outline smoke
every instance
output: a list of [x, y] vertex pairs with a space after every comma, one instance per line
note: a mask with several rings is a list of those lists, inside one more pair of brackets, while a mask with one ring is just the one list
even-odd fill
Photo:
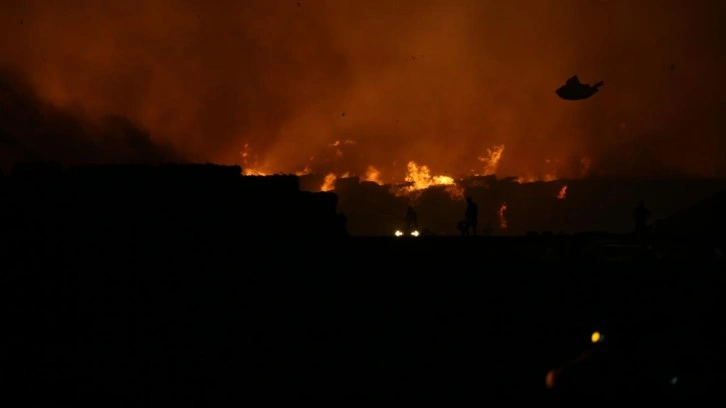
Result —
[[20, 75], [7, 71], [0, 71], [0, 169], [8, 170], [13, 164], [22, 161], [58, 161], [65, 165], [99, 163], [142, 163], [177, 162], [181, 159], [176, 156], [172, 148], [153, 142], [145, 132], [125, 118], [116, 116], [109, 116], [93, 120], [85, 117], [82, 111], [74, 111], [68, 108], [62, 109], [51, 105], [38, 99], [31, 88]]
[[[508, 2], [475, 0], [367, 0], [256, 1], [86, 0], [27, 0], [0, 4], [0, 22], [8, 33], [0, 39], [0, 64], [19, 68], [44, 100], [63, 107], [81, 108], [90, 119], [116, 114], [149, 130], [155, 144], [170, 143], [189, 160], [242, 164], [241, 152], [246, 150], [248, 163], [276, 171], [297, 171], [307, 166], [315, 171], [364, 174], [369, 165], [379, 169], [384, 180], [402, 180], [409, 160], [429, 166], [433, 172], [460, 175], [483, 171], [479, 158], [495, 144], [507, 146], [497, 171], [498, 175], [581, 177], [586, 156], [590, 174], [629, 176], [675, 175], [726, 176], [722, 120], [725, 58], [722, 48], [724, 5], [704, 0], [609, 0], [513, 0]], [[558, 99], [553, 91], [574, 73], [587, 83], [605, 80], [600, 92], [588, 101], [570, 102]], [[330, 147], [343, 139], [356, 142]]]

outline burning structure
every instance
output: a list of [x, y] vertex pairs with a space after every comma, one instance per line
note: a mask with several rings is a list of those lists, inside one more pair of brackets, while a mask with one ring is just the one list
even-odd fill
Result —
[[[514, 177], [499, 179], [495, 175], [473, 176], [454, 181], [450, 184], [429, 185], [417, 190], [413, 183], [379, 184], [352, 177], [338, 179], [331, 189], [340, 197], [339, 210], [347, 214], [349, 231], [354, 235], [386, 236], [391, 234], [392, 226], [402, 222], [407, 204], [416, 205], [420, 224], [430, 232], [439, 235], [459, 235], [456, 227], [463, 215], [465, 207], [464, 196], [470, 196], [479, 204], [480, 223], [497, 235], [522, 235], [529, 231], [543, 231], [571, 233], [593, 231], [620, 233], [631, 232], [633, 227], [632, 213], [639, 199], [645, 200], [654, 210], [654, 220], [665, 218], [710, 196], [726, 189], [726, 179], [688, 180], [650, 180], [594, 179], [523, 182]], [[319, 175], [301, 176], [301, 186], [314, 189], [321, 179]]]

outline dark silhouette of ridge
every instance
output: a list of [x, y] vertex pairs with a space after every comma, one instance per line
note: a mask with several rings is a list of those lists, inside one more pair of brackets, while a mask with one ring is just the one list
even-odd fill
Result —
[[[706, 395], [719, 397], [724, 379], [722, 335], [719, 328], [723, 262], [712, 259], [697, 239], [671, 241], [612, 234], [565, 235], [545, 233], [514, 237], [396, 237], [364, 238], [348, 236], [346, 222], [350, 215], [338, 208], [338, 194], [303, 192], [298, 176], [243, 176], [239, 166], [156, 164], [61, 166], [53, 162], [21, 163], [0, 179], [0, 285], [6, 310], [3, 369], [6, 397], [33, 406], [103, 405], [136, 406], [153, 403], [212, 406], [304, 402], [361, 405], [506, 401], [525, 404], [535, 401], [547, 404], [600, 395], [625, 401], [636, 392], [655, 401]], [[347, 199], [384, 196], [380, 185], [350, 185]], [[590, 333], [602, 330], [608, 347], [581, 360], [575, 358], [591, 350]], [[546, 388], [548, 371], [562, 369], [553, 387]], [[490, 205], [485, 196], [473, 195], [482, 210]], [[456, 201], [454, 215], [460, 218], [463, 202]], [[550, 197], [560, 188], [541, 185]], [[400, 223], [406, 204], [392, 215]], [[429, 210], [422, 200], [417, 216]]]
[[655, 229], [657, 233], [665, 235], [678, 235], [682, 236], [693, 235], [709, 235], [720, 236], [722, 240], [726, 238], [726, 218], [725, 214], [726, 204], [726, 189], [690, 207], [677, 212], [670, 216], [657, 221], [655, 224]]
[[197, 240], [205, 235], [232, 234], [257, 239], [267, 237], [335, 237], [340, 235], [337, 213], [337, 197], [331, 193], [310, 193], [300, 191], [297, 176], [273, 176], [267, 177], [241, 176], [241, 167], [204, 164], [128, 165], [92, 165], [74, 166], [64, 169], [56, 162], [18, 163], [6, 179], [1, 206], [6, 218], [5, 234], [14, 238], [51, 240], [86, 239], [92, 241], [111, 237], [115, 240], [141, 242], [154, 237], [172, 237], [176, 240]]

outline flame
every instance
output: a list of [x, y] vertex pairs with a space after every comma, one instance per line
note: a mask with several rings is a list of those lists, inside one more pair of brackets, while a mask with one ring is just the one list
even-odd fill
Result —
[[517, 178], [517, 183], [522, 184], [532, 183], [537, 182], [550, 182], [555, 181], [558, 179], [555, 173], [547, 173], [540, 177], [536, 176], [532, 176], [520, 177]]
[[304, 169], [295, 173], [298, 176], [302, 176], [310, 174], [312, 171], [309, 165], [306, 165]]
[[329, 173], [329, 174], [325, 176], [324, 181], [320, 188], [321, 191], [331, 191], [334, 189], [337, 176], [333, 173]]
[[412, 183], [411, 190], [422, 190], [434, 185], [451, 185], [455, 184], [454, 179], [448, 176], [432, 176], [429, 167], [425, 165], [420, 166], [412, 160], [407, 165], [407, 170], [405, 178], [406, 182]]
[[345, 145], [352, 145], [356, 144], [356, 142], [351, 140], [345, 140], [341, 141], [337, 140], [327, 146], [336, 148], [335, 153], [336, 157], [341, 158], [344, 156], [343, 151], [339, 148]]
[[368, 166], [364, 179], [365, 181], [374, 182], [380, 185], [384, 184], [381, 178], [380, 173], [376, 168], [372, 166]]
[[270, 173], [252, 168], [247, 168], [243, 169], [243, 174], [246, 176], [268, 176], [272, 174]]
[[352, 140], [347, 140], [339, 141], [337, 140], [332, 143], [328, 145], [331, 147], [337, 147], [341, 145], [352, 145], [356, 144], [356, 142]]
[[245, 143], [241, 152], [240, 151], [240, 156], [242, 160], [243, 174], [247, 176], [264, 176], [269, 175], [269, 173], [260, 169], [255, 160], [253, 154], [253, 150], [249, 143]]
[[556, 197], [560, 200], [565, 200], [567, 196], [567, 193], [568, 185], [564, 185], [559, 191]]
[[[411, 185], [404, 188], [395, 187], [391, 189], [398, 195], [411, 195], [433, 186], [446, 186], [445, 190], [453, 200], [460, 200], [464, 198], [464, 189], [456, 183], [454, 178], [444, 175], [434, 175], [428, 166], [419, 164], [414, 161], [408, 161], [404, 180]], [[267, 165], [258, 165], [257, 156], [249, 143], [245, 143], [240, 153], [244, 175], [250, 175], [265, 176], [275, 174]], [[476, 175], [495, 175], [504, 152], [506, 145], [500, 144], [486, 149], [486, 155], [478, 158], [484, 165], [483, 174]], [[362, 179], [366, 181], [374, 182], [380, 185], [385, 184], [380, 172], [376, 167], [369, 165]], [[557, 180], [556, 174], [549, 173], [542, 176], [530, 176], [517, 178], [517, 182], [521, 184], [543, 181], [548, 182]], [[330, 173], [326, 177], [321, 189], [329, 192], [338, 178], [350, 177], [351, 173], [347, 172], [341, 175]], [[340, 148], [345, 145], [354, 145], [358, 143], [351, 140], [337, 140], [327, 145], [336, 149], [334, 154], [338, 157], [343, 157], [343, 152]], [[311, 174], [314, 170], [309, 163], [301, 170], [293, 173], [299, 176]], [[584, 156], [581, 161], [581, 172], [589, 172], [590, 159]], [[313, 163], [314, 157], [310, 157], [310, 162]]]
[[455, 180], [452, 177], [440, 175], [432, 175], [428, 166], [424, 165], [419, 165], [413, 161], [407, 163], [407, 170], [405, 178], [406, 183], [407, 182], [412, 184], [403, 190], [403, 194], [419, 192], [433, 186], [446, 186], [445, 190], [449, 195], [452, 200], [461, 200], [464, 196], [464, 189], [456, 184]]
[[504, 152], [505, 145], [501, 144], [502, 145], [496, 145], [491, 148], [487, 148], [487, 152], [486, 156], [481, 157], [477, 158], [484, 164], [484, 173], [481, 175], [492, 175], [496, 173], [500, 161]]
[[506, 202], [501, 205], [501, 206], [497, 213], [499, 220], [499, 225], [501, 229], [507, 229], [508, 225], [506, 217], [507, 206]]

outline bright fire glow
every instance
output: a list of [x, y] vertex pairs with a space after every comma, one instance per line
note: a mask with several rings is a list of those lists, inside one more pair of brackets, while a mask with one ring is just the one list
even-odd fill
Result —
[[[436, 174], [432, 172], [429, 166], [420, 164], [413, 160], [408, 162], [403, 179], [408, 185], [402, 188], [393, 187], [392, 191], [399, 196], [406, 196], [415, 200], [423, 190], [435, 186], [444, 186], [444, 190], [452, 200], [464, 200], [464, 189], [452, 176]], [[240, 153], [244, 176], [265, 176], [276, 174], [268, 165], [259, 163], [252, 147], [246, 143]], [[505, 150], [505, 145], [501, 144], [486, 149], [486, 155], [478, 158], [483, 164], [483, 175], [496, 175], [501, 160]], [[393, 180], [384, 180], [379, 169], [372, 165], [368, 165], [362, 180], [382, 185], [396, 182]], [[336, 180], [350, 176], [349, 171], [343, 174], [328, 172], [320, 186], [320, 191], [334, 191]], [[558, 179], [553, 172], [542, 176], [517, 177], [517, 183], [526, 183], [542, 181], [549, 182]], [[310, 162], [303, 169], [293, 172], [299, 176], [315, 173], [315, 157], [310, 157]], [[337, 149], [346, 145], [353, 146], [356, 142], [348, 140], [330, 142], [329, 147]], [[507, 210], [505, 203], [499, 211], [501, 228], [506, 229], [508, 224], [503, 212]], [[588, 170], [590, 163], [588, 158], [583, 158], [581, 163], [583, 172]], [[567, 186], [557, 194], [557, 199], [565, 199]], [[336, 155], [343, 154], [338, 149]]]
[[380, 172], [374, 167], [372, 166], [368, 166], [364, 179], [366, 180], [364, 181], [374, 182], [380, 185], [384, 184], [381, 178]]
[[407, 163], [407, 169], [405, 177], [405, 181], [412, 184], [402, 192], [409, 193], [424, 190], [432, 186], [446, 186], [446, 190], [452, 199], [456, 200], [463, 199], [463, 188], [457, 185], [452, 177], [440, 175], [432, 175], [428, 166], [424, 165], [419, 165], [413, 161]]
[[591, 338], [592, 343], [597, 343], [603, 341], [604, 339], [600, 332], [596, 331], [592, 333]]
[[496, 174], [500, 161], [504, 152], [505, 147], [502, 143], [502, 145], [496, 145], [491, 148], [487, 148], [487, 155], [482, 157], [477, 158], [484, 164], [484, 171], [483, 175], [492, 175]]
[[328, 173], [330, 174], [326, 175], [323, 183], [320, 187], [321, 191], [331, 191], [334, 189], [336, 180], [337, 180], [337, 176], [333, 173]]
[[564, 185], [559, 191], [556, 197], [560, 200], [565, 200], [567, 196], [567, 193], [568, 185]]
[[499, 225], [501, 229], [507, 229], [508, 225], [506, 216], [507, 206], [506, 202], [501, 205], [501, 206], [497, 213], [499, 221]]
[[429, 167], [425, 165], [419, 165], [413, 161], [407, 163], [407, 170], [405, 178], [405, 181], [414, 184], [410, 187], [415, 190], [422, 190], [434, 185], [452, 185], [455, 183], [453, 178], [446, 176], [432, 176]]

